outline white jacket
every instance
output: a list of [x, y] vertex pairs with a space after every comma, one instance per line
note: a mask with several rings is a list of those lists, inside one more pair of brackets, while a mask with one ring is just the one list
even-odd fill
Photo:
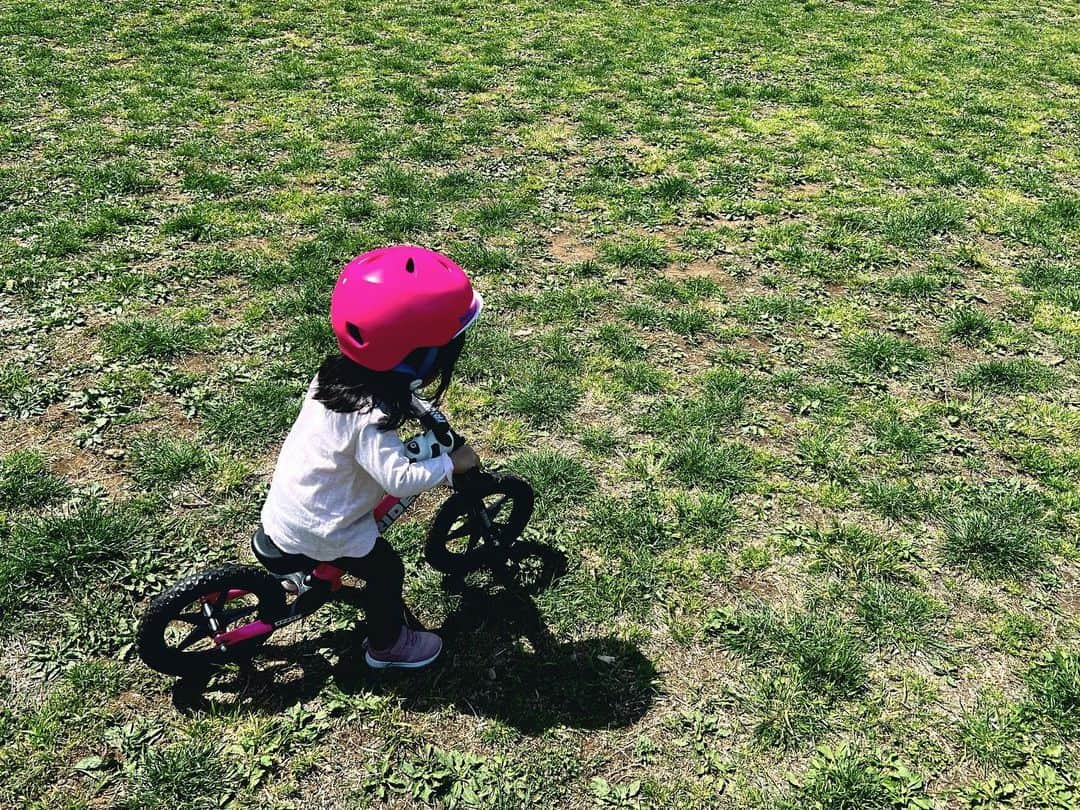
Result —
[[264, 531], [283, 552], [305, 555], [321, 561], [331, 561], [341, 557], [362, 557], [370, 552], [379, 534], [371, 512], [386, 493], [398, 497], [414, 496], [450, 478], [454, 467], [449, 455], [411, 463], [395, 430], [380, 431], [378, 423], [386, 414], [377, 407], [366, 413], [336, 413], [313, 398], [315, 382], [307, 392], [300, 414], [282, 445], [261, 517]]

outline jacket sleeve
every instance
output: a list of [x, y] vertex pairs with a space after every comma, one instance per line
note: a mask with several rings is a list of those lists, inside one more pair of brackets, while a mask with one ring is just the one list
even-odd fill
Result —
[[357, 462], [386, 493], [399, 498], [413, 496], [436, 486], [443, 481], [449, 481], [453, 471], [453, 463], [448, 454], [425, 461], [411, 462], [405, 454], [403, 443], [394, 430], [380, 430], [375, 423], [369, 422], [362, 426], [357, 436], [355, 455]]

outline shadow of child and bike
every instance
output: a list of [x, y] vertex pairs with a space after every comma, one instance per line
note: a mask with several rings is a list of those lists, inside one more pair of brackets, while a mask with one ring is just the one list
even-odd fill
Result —
[[[345, 696], [367, 694], [395, 696], [411, 711], [436, 711], [450, 704], [463, 713], [494, 718], [532, 736], [556, 726], [590, 729], [625, 727], [639, 720], [651, 707], [659, 675], [652, 664], [632, 643], [610, 636], [562, 643], [546, 625], [533, 597], [557, 582], [566, 570], [566, 555], [550, 547], [534, 543], [532, 576], [526, 584], [504, 579], [478, 584], [448, 576], [443, 583], [458, 604], [437, 629], [444, 641], [444, 655], [427, 670], [418, 672], [370, 671], [362, 662], [363, 621], [354, 629], [332, 631], [291, 644], [266, 644], [253, 665], [198, 680], [178, 680], [172, 693], [175, 706], [183, 712], [230, 709], [274, 713], [311, 700], [332, 684]], [[336, 664], [327, 657], [327, 649], [337, 654]]]

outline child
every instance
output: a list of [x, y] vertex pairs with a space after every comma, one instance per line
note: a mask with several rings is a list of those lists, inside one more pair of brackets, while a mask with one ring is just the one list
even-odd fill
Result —
[[397, 553], [378, 533], [371, 511], [386, 492], [399, 498], [417, 494], [479, 464], [473, 449], [464, 445], [452, 454], [410, 464], [396, 431], [409, 416], [413, 391], [439, 380], [433, 398], [436, 402], [446, 390], [466, 332], [481, 311], [482, 301], [462, 269], [444, 255], [414, 246], [395, 246], [370, 251], [350, 261], [341, 272], [331, 298], [330, 319], [341, 352], [325, 359], [310, 387], [300, 413], [282, 447], [261, 516], [263, 530], [281, 551], [331, 563], [364, 580], [369, 598], [365, 660], [373, 668], [426, 666], [439, 655], [443, 643], [435, 633], [410, 630], [403, 621], [403, 564]]

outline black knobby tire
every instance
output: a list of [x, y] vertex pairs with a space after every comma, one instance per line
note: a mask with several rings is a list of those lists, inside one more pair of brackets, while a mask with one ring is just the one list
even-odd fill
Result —
[[[520, 536], [532, 514], [535, 496], [530, 485], [524, 480], [509, 475], [485, 475], [483, 479], [470, 486], [467, 492], [458, 492], [451, 496], [436, 514], [430, 526], [425, 545], [425, 557], [433, 568], [445, 574], [460, 576], [477, 570], [491, 562], [492, 542], [506, 550]], [[472, 516], [472, 507], [478, 500], [482, 502], [492, 524], [491, 536], [485, 536], [483, 526]]]
[[150, 667], [162, 673], [181, 677], [205, 674], [217, 666], [249, 659], [267, 639], [266, 635], [247, 640], [221, 651], [213, 644], [207, 618], [199, 613], [204, 596], [216, 593], [223, 595], [234, 589], [248, 591], [247, 595], [229, 601], [220, 596], [211, 606], [211, 613], [220, 623], [218, 633], [258, 619], [271, 623], [282, 617], [286, 610], [285, 593], [279, 581], [261, 568], [233, 564], [195, 574], [182, 580], [153, 600], [139, 624], [136, 646], [140, 658]]

